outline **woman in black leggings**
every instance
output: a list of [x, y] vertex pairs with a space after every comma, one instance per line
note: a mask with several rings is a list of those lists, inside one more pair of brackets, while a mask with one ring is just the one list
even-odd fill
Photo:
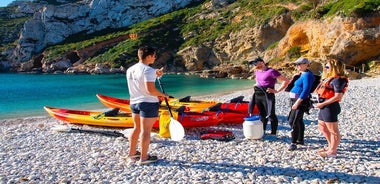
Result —
[[312, 87], [314, 79], [314, 76], [312, 72], [307, 69], [311, 62], [305, 58], [298, 58], [294, 64], [298, 70], [301, 74], [299, 78], [294, 82], [294, 87], [290, 90], [289, 94], [291, 103], [291, 110], [289, 114], [288, 120], [292, 130], [291, 135], [291, 144], [288, 150], [292, 151], [297, 149], [296, 144], [304, 145], [304, 136], [305, 126], [303, 121], [303, 117], [304, 113], [308, 110], [309, 103], [309, 99], [310, 91]]
[[[250, 64], [255, 66], [255, 71], [256, 83], [254, 87], [254, 94], [253, 94], [250, 102], [248, 111], [251, 114], [255, 105], [258, 107], [261, 122], [263, 123], [264, 134], [266, 129], [266, 125], [270, 122], [271, 126], [271, 135], [276, 135], [277, 131], [278, 124], [278, 120], [275, 111], [275, 94], [281, 91], [286, 88], [289, 83], [289, 79], [282, 75], [279, 71], [269, 67], [266, 64], [261, 58], [257, 58], [250, 62]], [[281, 81], [281, 86], [276, 89], [275, 84], [277, 83], [277, 79]]]

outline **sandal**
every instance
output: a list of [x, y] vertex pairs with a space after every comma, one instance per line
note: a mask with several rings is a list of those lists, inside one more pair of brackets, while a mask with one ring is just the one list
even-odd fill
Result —
[[324, 152], [328, 151], [328, 147], [324, 147], [324, 148], [318, 150], [318, 153]]
[[137, 163], [140, 165], [142, 165], [152, 163], [158, 161], [158, 157], [156, 156], [152, 156], [150, 154], [146, 160], [141, 160]]
[[324, 158], [334, 158], [338, 155], [336, 154], [325, 152], [319, 152], [319, 155]]
[[135, 155], [134, 155], [129, 156], [127, 157], [131, 159], [140, 157], [141, 153], [138, 151], [137, 150]]
[[135, 155], [127, 156], [121, 158], [123, 159], [139, 159], [139, 158], [141, 154], [138, 150]]

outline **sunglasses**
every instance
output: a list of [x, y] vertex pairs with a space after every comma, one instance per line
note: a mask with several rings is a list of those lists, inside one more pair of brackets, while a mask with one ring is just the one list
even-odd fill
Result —
[[251, 66], [255, 66], [261, 61], [256, 61], [258, 62], [254, 62], [250, 63]]

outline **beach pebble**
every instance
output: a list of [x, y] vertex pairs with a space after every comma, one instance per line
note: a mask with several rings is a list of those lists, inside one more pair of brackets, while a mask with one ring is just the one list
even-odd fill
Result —
[[[342, 137], [341, 143], [338, 149], [338, 158], [321, 158], [316, 151], [328, 144], [318, 128], [317, 115], [318, 109], [312, 109], [311, 115], [304, 115], [305, 129], [305, 144], [294, 151], [287, 151], [290, 141], [290, 128], [287, 122], [287, 116], [289, 112], [288, 94], [284, 92], [276, 94], [276, 110], [279, 121], [278, 136], [270, 136], [266, 135], [260, 140], [249, 140], [244, 138], [241, 124], [223, 124], [212, 128], [232, 131], [236, 138], [229, 142], [198, 139], [201, 132], [211, 127], [186, 129], [186, 138], [178, 143], [152, 133], [152, 141], [150, 147], [150, 154], [160, 157], [157, 163], [139, 166], [136, 162], [121, 158], [127, 155], [129, 141], [125, 138], [108, 137], [103, 135], [80, 133], [59, 133], [49, 130], [58, 122], [52, 117], [35, 117], [0, 120], [0, 183], [124, 183], [166, 183], [170, 184], [205, 183], [217, 184], [222, 183], [299, 183], [316, 184], [337, 182], [342, 183], [378, 183], [380, 179], [380, 136], [380, 77], [350, 81], [348, 90], [341, 103], [342, 111], [339, 117], [339, 126]], [[252, 89], [227, 94], [193, 97], [197, 99], [220, 100], [224, 101], [240, 95], [244, 95], [247, 102], [251, 97]], [[99, 127], [84, 126], [83, 129], [99, 129]], [[110, 131], [124, 131], [120, 129], [110, 129]], [[270, 125], [268, 125], [266, 134], [270, 132]]]

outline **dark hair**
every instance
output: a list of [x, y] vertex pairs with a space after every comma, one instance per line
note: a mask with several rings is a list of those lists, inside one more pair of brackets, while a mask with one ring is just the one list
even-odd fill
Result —
[[261, 61], [265, 61], [260, 57], [259, 57], [255, 58], [255, 59], [248, 62], [251, 66], [253, 64], [254, 65], [259, 62]]
[[156, 50], [152, 47], [147, 46], [143, 46], [139, 48], [138, 51], [138, 57], [140, 60], [144, 60], [147, 56], [151, 55], [155, 55], [156, 54]]

